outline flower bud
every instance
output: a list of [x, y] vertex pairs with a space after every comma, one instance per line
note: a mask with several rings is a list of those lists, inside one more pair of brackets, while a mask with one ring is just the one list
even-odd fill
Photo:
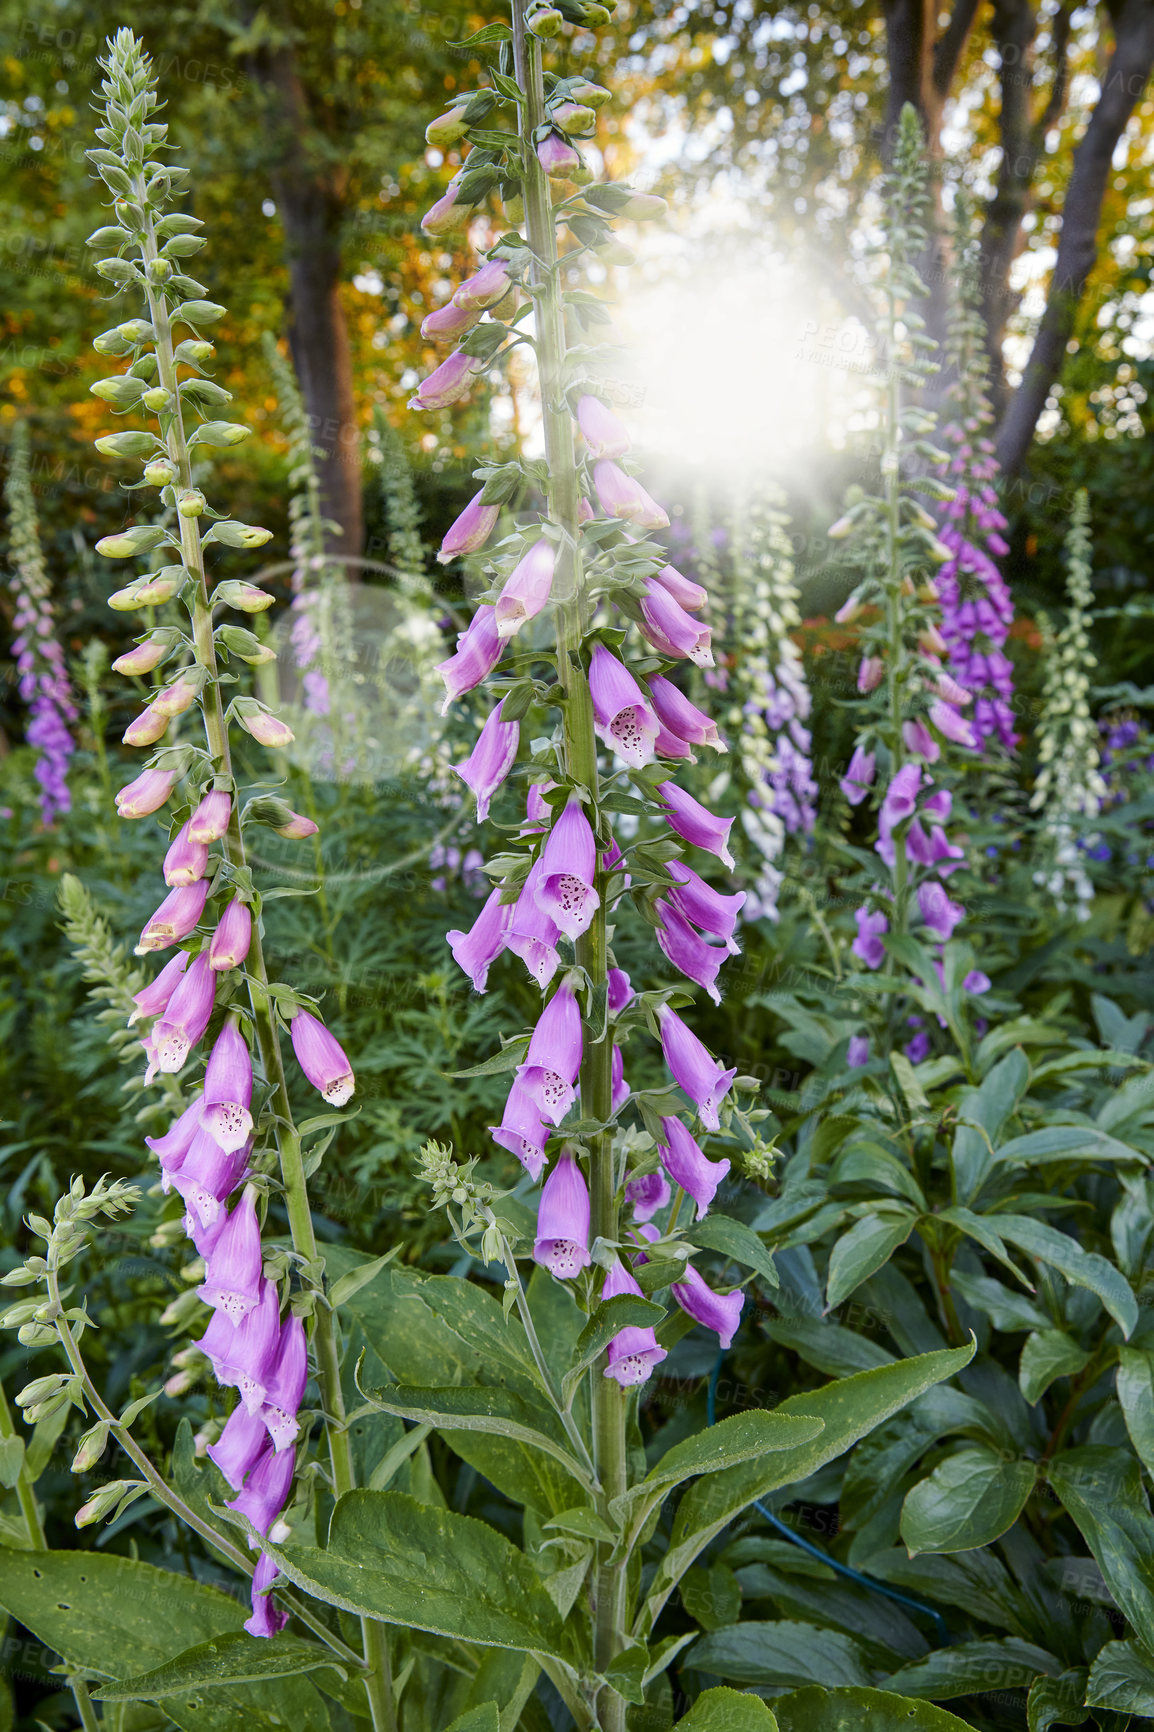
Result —
[[77, 1474], [90, 1471], [101, 1458], [106, 1448], [109, 1432], [108, 1422], [100, 1422], [84, 1434], [72, 1462], [70, 1471]]
[[168, 260], [160, 257], [156, 257], [148, 262], [147, 269], [149, 279], [152, 283], [161, 284], [167, 282], [172, 274], [172, 266]]
[[176, 773], [151, 767], [120, 790], [116, 796], [117, 814], [124, 819], [133, 819], [150, 815], [165, 804], [177, 779]]
[[158, 412], [166, 408], [172, 400], [172, 395], [164, 385], [156, 385], [145, 391], [142, 398], [143, 404], [152, 411]]
[[244, 612], [255, 613], [263, 611], [273, 605], [275, 598], [269, 593], [241, 580], [226, 580], [218, 584], [211, 597], [211, 606], [225, 605]]
[[206, 670], [195, 665], [181, 670], [176, 679], [156, 695], [149, 707], [159, 715], [170, 718], [184, 713], [195, 703], [203, 688], [207, 677]]
[[180, 516], [185, 518], [194, 519], [202, 515], [207, 503], [204, 494], [198, 489], [186, 489], [179, 496], [177, 502], [177, 509]]
[[251, 944], [252, 917], [250, 908], [236, 897], [228, 905], [211, 938], [208, 955], [209, 967], [214, 972], [222, 972], [240, 966], [246, 958]]
[[549, 117], [558, 129], [569, 136], [586, 136], [594, 131], [596, 124], [596, 116], [593, 109], [571, 101], [564, 101], [553, 106], [549, 112]]
[[103, 454], [128, 457], [136, 457], [145, 456], [156, 449], [156, 440], [154, 435], [139, 431], [130, 431], [108, 435], [102, 435], [94, 441], [95, 448]]
[[151, 486], [162, 487], [170, 483], [177, 477], [177, 467], [167, 457], [157, 457], [146, 465], [143, 474], [144, 480]]
[[153, 744], [162, 738], [168, 727], [169, 717], [158, 711], [153, 704], [149, 704], [127, 728], [122, 737], [123, 743], [133, 746], [142, 747]]
[[230, 625], [223, 625], [214, 633], [217, 643], [250, 665], [255, 666], [262, 665], [277, 659], [275, 651], [246, 629]]
[[186, 339], [179, 344], [174, 352], [174, 361], [185, 361], [198, 365], [212, 358], [215, 353], [215, 347], [212, 343], [202, 339]]
[[114, 671], [125, 675], [138, 676], [150, 672], [171, 654], [180, 636], [172, 627], [155, 631], [131, 650], [116, 658], [111, 665]]
[[101, 538], [96, 544], [96, 551], [104, 557], [120, 559], [133, 557], [153, 550], [166, 540], [166, 531], [159, 527], [139, 525], [119, 533]]
[[220, 840], [227, 834], [231, 816], [231, 796], [226, 789], [213, 789], [203, 797], [189, 819], [188, 828], [190, 839], [197, 843], [210, 844]]
[[611, 100], [611, 92], [606, 88], [587, 80], [582, 81], [570, 87], [571, 95], [574, 101], [589, 108], [598, 109]]
[[137, 345], [155, 339], [155, 329], [150, 322], [142, 318], [136, 318], [122, 322], [116, 329], [117, 333], [123, 340], [133, 345]]
[[124, 1496], [143, 1482], [122, 1480], [109, 1482], [101, 1488], [83, 1505], [78, 1509], [74, 1518], [74, 1524], [78, 1529], [92, 1524], [111, 1512], [119, 1503]]
[[428, 144], [437, 148], [447, 148], [462, 138], [467, 130], [468, 124], [464, 117], [464, 105], [462, 104], [443, 113], [430, 122], [425, 131], [425, 137]]
[[227, 309], [220, 305], [204, 300], [193, 300], [180, 304], [172, 314], [173, 323], [180, 321], [193, 325], [213, 323], [223, 317]]
[[257, 742], [272, 749], [280, 748], [291, 743], [296, 738], [289, 726], [265, 708], [254, 698], [237, 699], [233, 707], [238, 722]]
[[223, 520], [215, 523], [210, 533], [212, 537], [217, 543], [231, 548], [248, 550], [260, 547], [272, 539], [272, 531], [259, 526], [250, 525], [231, 520]]
[[527, 30], [537, 38], [546, 40], [555, 37], [560, 30], [564, 21], [562, 13], [553, 6], [545, 6], [531, 15], [527, 21]]
[[101, 355], [113, 358], [123, 357], [130, 352], [132, 344], [122, 336], [118, 328], [115, 327], [98, 335], [92, 342], [92, 347]]

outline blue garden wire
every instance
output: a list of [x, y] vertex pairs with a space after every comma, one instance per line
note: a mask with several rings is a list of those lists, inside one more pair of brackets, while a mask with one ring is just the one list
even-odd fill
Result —
[[[943, 1615], [932, 1607], [831, 1557], [817, 1546], [797, 1534], [758, 1499], [753, 1506], [766, 1522], [785, 1539], [841, 1576], [872, 1592], [920, 1613], [933, 1621], [941, 1646], [952, 1646], [952, 1637]], [[718, 1357], [709, 1381], [707, 1396], [707, 1424], [712, 1426], [715, 1421], [717, 1388], [724, 1360], [724, 1352]]]

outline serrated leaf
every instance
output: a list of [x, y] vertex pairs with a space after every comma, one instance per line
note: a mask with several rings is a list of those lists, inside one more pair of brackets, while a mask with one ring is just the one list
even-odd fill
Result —
[[749, 1226], [728, 1216], [711, 1214], [691, 1228], [685, 1236], [690, 1244], [717, 1252], [760, 1274], [772, 1288], [779, 1288], [780, 1282], [772, 1256], [757, 1233]]

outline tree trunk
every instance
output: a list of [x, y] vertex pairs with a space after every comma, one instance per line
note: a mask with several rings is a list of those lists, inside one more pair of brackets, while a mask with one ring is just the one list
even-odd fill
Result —
[[1059, 377], [1064, 356], [1073, 335], [1078, 306], [1097, 255], [1097, 234], [1113, 153], [1154, 66], [1154, 5], [1151, 0], [1120, 0], [1111, 8], [1115, 32], [1115, 45], [1096, 106], [1074, 155], [1072, 171], [1065, 199], [1057, 255], [1045, 309], [1021, 383], [1010, 400], [1001, 421], [996, 439], [999, 463], [1006, 472], [1016, 471], [1024, 460], [1051, 387]]
[[341, 527], [327, 538], [332, 552], [355, 559], [361, 555], [363, 539], [362, 475], [349, 337], [340, 295], [342, 276], [340, 233], [344, 194], [344, 174], [309, 152], [312, 125], [308, 95], [300, 79], [291, 47], [252, 56], [251, 70], [273, 101], [273, 149], [269, 172], [272, 191], [285, 228], [287, 262], [290, 280], [289, 341], [314, 444], [322, 454], [317, 460], [323, 515]]

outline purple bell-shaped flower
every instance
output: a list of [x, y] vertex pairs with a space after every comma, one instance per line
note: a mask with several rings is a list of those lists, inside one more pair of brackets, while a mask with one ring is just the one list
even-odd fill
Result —
[[588, 1246], [590, 1219], [590, 1199], [587, 1184], [571, 1151], [563, 1150], [542, 1189], [533, 1254], [534, 1260], [560, 1280], [572, 1279], [591, 1262]]

